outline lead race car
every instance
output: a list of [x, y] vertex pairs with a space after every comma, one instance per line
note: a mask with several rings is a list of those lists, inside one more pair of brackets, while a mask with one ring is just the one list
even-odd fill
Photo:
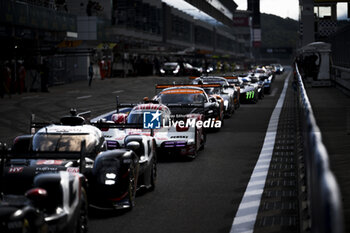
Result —
[[[165, 156], [169, 154], [184, 156], [193, 159], [196, 157], [199, 150], [204, 147], [205, 141], [205, 133], [202, 128], [196, 127], [196, 123], [198, 120], [202, 120], [203, 115], [194, 113], [185, 115], [186, 120], [191, 121], [189, 126], [181, 125], [174, 121], [181, 119], [177, 116], [173, 116], [169, 108], [165, 105], [161, 104], [156, 101], [146, 101], [146, 103], [132, 104], [117, 104], [117, 109], [116, 113], [111, 113], [111, 116], [107, 115], [103, 115], [105, 119], [110, 119], [110, 121], [103, 120], [99, 117], [92, 120], [96, 122], [96, 126], [100, 127], [107, 142], [108, 148], [112, 147], [119, 148], [125, 146], [123, 142], [125, 137], [132, 135], [142, 137], [146, 144], [154, 145], [159, 156]], [[125, 109], [131, 107], [133, 108], [127, 113], [119, 111], [119, 108]], [[156, 118], [146, 122], [148, 115], [152, 118], [156, 115]], [[191, 106], [177, 105], [179, 107], [188, 108]]]
[[[144, 186], [153, 189], [155, 185], [155, 177], [152, 173], [156, 166], [156, 161], [154, 157], [147, 163], [140, 164], [140, 159], [144, 155], [138, 138], [132, 137], [125, 138], [126, 149], [107, 150], [107, 146], [101, 131], [97, 127], [87, 124], [84, 118], [76, 114], [76, 111], [71, 111], [71, 115], [66, 117], [61, 118], [61, 122], [52, 124], [33, 122], [31, 124], [31, 128], [41, 128], [37, 131], [30, 135], [20, 136], [16, 138], [11, 152], [12, 156], [7, 165], [8, 180], [15, 178], [21, 178], [21, 182], [23, 186], [27, 184], [27, 180], [38, 174], [49, 172], [67, 171], [71, 173], [80, 173], [84, 175], [86, 179], [86, 189], [89, 200], [89, 205], [96, 208], [105, 209], [112, 209], [133, 208], [135, 201], [135, 196], [137, 188]], [[19, 167], [21, 172], [12, 173], [13, 166]]]

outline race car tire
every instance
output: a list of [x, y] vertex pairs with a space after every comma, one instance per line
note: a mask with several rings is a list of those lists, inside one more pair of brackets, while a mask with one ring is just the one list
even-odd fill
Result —
[[206, 133], [203, 129], [202, 135], [203, 133], [203, 142], [202, 140], [201, 145], [199, 149], [200, 150], [204, 150], [205, 149], [206, 137]]
[[87, 233], [88, 231], [88, 205], [86, 192], [84, 188], [82, 188], [81, 193], [81, 200], [79, 213], [77, 221], [76, 231], [74, 232], [79, 233]]
[[259, 99], [257, 91], [256, 91], [254, 95], [254, 101], [253, 99], [254, 104], [258, 103]]
[[155, 159], [154, 159], [152, 163], [150, 182], [151, 186], [149, 189], [151, 191], [155, 190], [156, 185], [157, 173], [157, 163]]
[[135, 172], [133, 168], [132, 167], [130, 168], [129, 177], [128, 195], [129, 206], [129, 210], [132, 210], [135, 205], [136, 189], [136, 180], [134, 172]]
[[194, 137], [195, 139], [194, 154], [188, 155], [187, 156], [189, 160], [192, 160], [196, 158], [198, 154], [197, 145], [198, 147], [198, 139], [197, 141], [198, 137], [197, 139], [198, 135], [198, 130], [196, 126], [195, 128], [195, 137]]

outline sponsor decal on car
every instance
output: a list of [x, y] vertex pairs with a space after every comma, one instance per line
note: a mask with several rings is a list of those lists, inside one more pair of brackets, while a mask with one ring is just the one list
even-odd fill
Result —
[[36, 164], [39, 165], [60, 165], [64, 162], [61, 160], [38, 160]]
[[67, 170], [67, 172], [72, 173], [79, 173], [79, 168], [77, 167], [68, 167]]
[[250, 91], [246, 93], [246, 99], [253, 99], [255, 94], [255, 92], [254, 91]]
[[22, 172], [24, 168], [22, 167], [10, 167], [9, 169], [9, 173], [21, 173]]

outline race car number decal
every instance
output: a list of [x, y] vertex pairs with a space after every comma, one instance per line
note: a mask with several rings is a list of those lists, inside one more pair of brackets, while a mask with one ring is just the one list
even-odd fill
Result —
[[254, 97], [255, 92], [254, 91], [250, 91], [246, 93], [246, 99], [253, 99]]

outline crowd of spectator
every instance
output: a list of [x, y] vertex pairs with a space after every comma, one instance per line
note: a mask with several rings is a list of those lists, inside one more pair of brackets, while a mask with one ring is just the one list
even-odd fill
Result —
[[49, 68], [45, 59], [41, 64], [37, 64], [32, 61], [28, 62], [21, 60], [9, 60], [5, 61], [0, 61], [0, 98], [4, 98], [6, 95], [10, 97], [14, 94], [21, 94], [25, 92], [38, 92], [36, 91], [48, 92], [48, 84]]

